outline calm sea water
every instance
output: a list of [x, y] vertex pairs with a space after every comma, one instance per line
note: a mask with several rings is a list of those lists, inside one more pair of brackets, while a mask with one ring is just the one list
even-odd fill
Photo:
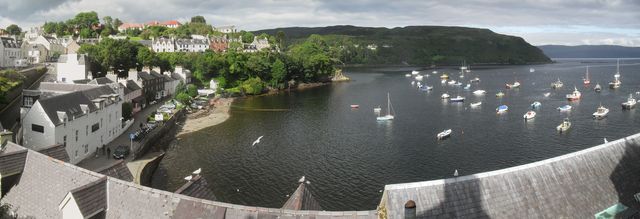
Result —
[[[199, 167], [219, 200], [238, 204], [279, 208], [296, 188], [298, 179], [304, 175], [311, 183], [310, 189], [325, 210], [374, 210], [380, 199], [385, 184], [421, 181], [450, 177], [456, 168], [463, 175], [499, 169], [533, 162], [580, 150], [603, 143], [603, 138], [613, 140], [639, 132], [640, 112], [636, 110], [622, 111], [620, 105], [630, 94], [640, 90], [640, 60], [621, 60], [622, 88], [610, 91], [607, 85], [615, 72], [615, 59], [577, 60], [564, 59], [548, 65], [473, 68], [473, 72], [465, 74], [465, 82], [477, 76], [483, 81], [473, 85], [470, 92], [458, 87], [441, 84], [439, 78], [425, 70], [431, 76], [423, 80], [429, 85], [434, 85], [434, 91], [423, 93], [410, 85], [411, 79], [405, 77], [413, 68], [354, 68], [344, 70], [353, 81], [309, 90], [278, 95], [241, 99], [235, 102], [229, 120], [220, 125], [187, 135], [173, 143], [153, 178], [153, 187], [173, 191], [185, 183], [183, 178]], [[396, 113], [395, 121], [377, 122], [372, 108], [379, 105], [385, 106], [388, 91]], [[533, 121], [523, 122], [523, 115], [534, 101], [540, 101], [542, 105]], [[592, 120], [592, 114], [600, 104], [610, 108], [609, 116], [603, 120]], [[449, 103], [440, 99], [442, 92], [466, 97], [465, 103]], [[567, 116], [573, 123], [571, 130], [564, 134], [557, 133], [555, 127]], [[583, 100], [570, 103], [564, 98], [575, 86], [583, 93]], [[436, 133], [448, 128], [453, 129], [452, 137], [442, 141], [436, 140]], [[582, 84], [586, 64], [590, 66], [591, 86], [585, 88]], [[519, 80], [522, 84], [521, 89], [507, 90], [504, 84]], [[565, 85], [562, 89], [552, 90], [549, 85], [559, 77]], [[498, 116], [494, 109], [501, 104], [509, 105], [509, 112]], [[555, 109], [566, 104], [574, 106], [571, 113], [561, 113]], [[459, 79], [454, 68], [438, 70]], [[484, 88], [488, 93], [483, 96], [475, 96], [471, 91]], [[599, 81], [604, 88], [601, 93], [595, 93], [592, 88]], [[262, 142], [253, 148], [250, 143], [263, 134]], [[480, 108], [470, 108], [469, 103], [483, 101]], [[496, 98], [497, 89], [507, 93], [503, 98]], [[251, 109], [281, 109], [281, 111], [255, 111]], [[360, 104], [360, 109], [350, 109], [350, 104]], [[545, 92], [552, 92], [550, 97], [542, 97]], [[533, 73], [528, 72], [531, 67], [537, 70]]]

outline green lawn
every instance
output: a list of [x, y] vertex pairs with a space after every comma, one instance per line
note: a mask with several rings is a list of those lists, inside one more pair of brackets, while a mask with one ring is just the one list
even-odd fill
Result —
[[137, 41], [144, 40], [140, 37], [129, 37], [129, 40], [133, 41]]

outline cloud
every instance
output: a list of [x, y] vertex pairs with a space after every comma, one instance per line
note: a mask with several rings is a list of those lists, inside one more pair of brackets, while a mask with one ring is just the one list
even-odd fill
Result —
[[[575, 44], [597, 42], [606, 42], [632, 44], [637, 45], [637, 35], [632, 31], [640, 28], [640, 1], [632, 0], [497, 0], [490, 1], [482, 0], [455, 1], [445, 0], [428, 1], [416, 0], [399, 0], [395, 1], [381, 0], [264, 0], [209, 1], [193, 0], [117, 0], [105, 1], [83, 0], [0, 0], [0, 26], [16, 23], [22, 26], [40, 25], [45, 21], [56, 21], [69, 19], [80, 11], [96, 11], [101, 17], [108, 15], [126, 22], [141, 22], [176, 19], [185, 22], [193, 15], [203, 15], [210, 24], [217, 25], [234, 24], [245, 30], [253, 30], [291, 26], [321, 26], [347, 24], [362, 26], [391, 27], [413, 25], [447, 25], [489, 28], [497, 32], [518, 35], [535, 44], [543, 44], [555, 42], [569, 42]], [[569, 33], [564, 29], [569, 29], [580, 34]], [[595, 37], [587, 36], [597, 32]]]

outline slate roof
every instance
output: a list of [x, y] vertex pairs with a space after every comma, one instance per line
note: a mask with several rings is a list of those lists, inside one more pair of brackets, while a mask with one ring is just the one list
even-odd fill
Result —
[[67, 152], [66, 151], [66, 147], [62, 144], [56, 144], [49, 147], [38, 150], [38, 152], [48, 156], [65, 162], [69, 162], [70, 159]]
[[95, 181], [82, 186], [72, 190], [70, 192], [84, 217], [87, 218], [107, 209], [107, 190], [106, 186], [107, 182], [107, 177], [105, 176]]
[[19, 48], [21, 47], [17, 40], [13, 39], [15, 38], [7, 37], [0, 37], [0, 40], [4, 47], [7, 48]]
[[125, 181], [132, 182], [133, 180], [133, 176], [131, 172], [125, 163], [124, 160], [119, 160], [118, 162], [111, 166], [103, 168], [104, 169], [98, 169], [96, 172], [112, 177], [120, 179]]
[[198, 39], [176, 39], [175, 42], [178, 46], [183, 45], [189, 46], [190, 45], [207, 45], [210, 43], [206, 40]]
[[147, 47], [151, 47], [152, 45], [152, 41], [150, 40], [141, 40], [137, 41], [137, 42]]
[[126, 83], [125, 87], [126, 87], [131, 90], [133, 91], [136, 90], [142, 89], [135, 81], [131, 80], [127, 80]]
[[195, 176], [189, 181], [184, 185], [174, 192], [177, 193], [182, 194], [196, 198], [205, 199], [209, 200], [216, 201], [217, 199], [214, 194], [209, 188], [209, 186], [205, 179], [199, 175]]
[[150, 76], [152, 75], [148, 73], [143, 71], [144, 72], [139, 72], [138, 75], [142, 80], [152, 80], [156, 78], [152, 76]]
[[105, 77], [98, 77], [100, 78], [96, 78], [90, 81], [89, 84], [97, 84], [102, 85], [115, 83], [110, 79]]
[[[2, 200], [2, 202], [11, 204], [18, 212], [21, 217], [46, 218], [62, 218], [61, 213], [58, 208], [60, 203], [71, 190], [83, 212], [88, 212], [101, 209], [103, 197], [106, 196], [106, 211], [103, 215], [107, 218], [244, 218], [289, 218], [312, 219], [330, 218], [334, 219], [347, 218], [368, 218], [373, 219], [378, 217], [375, 211], [302, 211], [244, 206], [200, 199], [147, 187], [110, 177], [105, 176], [46, 156], [32, 150], [28, 150], [23, 171], [18, 183], [13, 186]], [[96, 195], [76, 198], [91, 193]], [[20, 150], [27, 150], [19, 146]]]
[[170, 82], [176, 80], [171, 77], [167, 75], [163, 74], [162, 76], [163, 76], [165, 82]]
[[151, 72], [150, 70], [150, 75], [154, 77], [155, 78], [165, 78], [162, 76], [163, 75], [157, 72], [152, 70]]
[[317, 201], [312, 195], [308, 188], [306, 182], [301, 182], [295, 192], [293, 193], [283, 206], [282, 209], [299, 210], [323, 210]]
[[411, 183], [386, 185], [379, 208], [386, 209], [389, 218], [404, 218], [404, 204], [409, 200], [415, 201], [418, 218], [567, 218], [593, 218], [595, 214], [619, 202], [633, 209], [640, 209], [640, 205], [632, 196], [640, 191], [640, 133], [625, 138], [569, 154], [529, 164], [493, 171], [453, 178]]
[[[58, 111], [66, 112], [69, 120], [73, 120], [74, 118], [85, 114], [79, 104], [87, 105], [89, 112], [95, 112], [98, 108], [93, 104], [92, 100], [99, 98], [101, 95], [118, 94], [106, 85], [104, 85], [85, 90], [67, 93], [43, 99], [39, 99], [38, 101], [50, 119], [56, 126], [62, 123], [58, 115]], [[111, 104], [107, 98], [107, 104]]]
[[89, 79], [81, 79], [79, 80], [73, 80], [74, 84], [87, 84], [92, 81]]
[[9, 142], [6, 147], [4, 151], [0, 152], [0, 174], [4, 177], [12, 175], [21, 173], [23, 171], [27, 154], [27, 150], [19, 146], [18, 146], [11, 142]]

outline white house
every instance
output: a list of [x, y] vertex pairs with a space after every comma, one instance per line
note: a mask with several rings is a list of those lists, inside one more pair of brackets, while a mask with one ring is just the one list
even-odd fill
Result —
[[191, 82], [192, 75], [190, 71], [187, 69], [185, 69], [181, 66], [175, 66], [174, 71], [171, 76], [172, 78], [177, 79], [183, 82], [183, 84], [190, 84]]
[[226, 25], [228, 26], [223, 26], [215, 27], [215, 30], [226, 34], [232, 33], [236, 33], [237, 31], [236, 27], [233, 25]]
[[177, 86], [180, 82], [180, 80], [175, 79], [170, 76], [171, 74], [170, 72], [166, 72], [163, 74], [164, 80], [164, 96], [171, 96], [175, 95]]
[[[113, 140], [125, 130], [122, 120], [122, 100], [120, 94], [109, 85], [81, 85], [89, 89], [81, 90], [40, 98], [22, 115], [23, 132], [23, 143], [25, 147], [37, 150], [56, 144], [64, 144], [72, 164], [76, 164], [89, 156], [99, 148]], [[69, 86], [77, 86], [71, 84]]]
[[89, 67], [86, 63], [86, 55], [82, 54], [68, 54], [60, 56], [56, 65], [56, 75], [57, 73], [56, 81], [64, 83], [72, 83], [76, 80], [80, 80], [89, 79], [89, 73], [88, 71]]
[[15, 67], [23, 58], [23, 54], [21, 49], [21, 45], [13, 38], [9, 37], [0, 37], [0, 67]]
[[48, 60], [55, 54], [64, 54], [65, 50], [65, 46], [56, 38], [54, 37], [39, 35], [41, 36], [39, 36], [32, 40], [28, 40], [29, 45], [30, 44], [35, 44], [42, 45], [46, 50], [46, 59]]
[[209, 49], [209, 42], [208, 38], [204, 38], [206, 39], [179, 39], [175, 40], [176, 51], [183, 52], [203, 52], [208, 49]]
[[175, 45], [175, 43], [173, 39], [165, 38], [159, 38], [157, 39], [153, 39], [152, 44], [152, 50], [155, 52], [173, 52], [176, 50]]

